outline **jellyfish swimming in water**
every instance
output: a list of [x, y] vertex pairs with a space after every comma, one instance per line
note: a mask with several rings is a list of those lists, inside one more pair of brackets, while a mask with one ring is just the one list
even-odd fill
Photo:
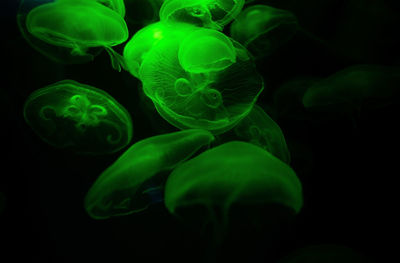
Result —
[[[123, 18], [125, 17], [125, 11], [126, 13], [124, 0], [83, 0], [86, 1], [91, 1], [96, 2], [105, 6], [109, 8], [117, 13]], [[80, 0], [56, 0], [54, 1], [61, 2], [71, 2], [82, 1]]]
[[175, 37], [166, 37], [159, 40], [144, 57], [141, 63], [137, 74], [142, 82], [145, 94], [151, 99], [160, 115], [171, 124], [180, 129], [188, 129], [192, 128], [205, 129], [217, 134], [229, 130], [248, 114], [264, 87], [262, 76], [257, 71], [251, 56], [243, 46], [218, 31], [210, 29], [184, 26], [182, 29], [174, 25], [174, 31], [166, 34], [174, 34]]
[[257, 205], [276, 204], [289, 209], [292, 214], [297, 214], [303, 205], [302, 188], [300, 181], [293, 170], [289, 166], [260, 147], [244, 142], [232, 141], [207, 150], [175, 168], [169, 176], [166, 182], [164, 198], [165, 205], [169, 212], [185, 221], [190, 219], [190, 213], [185, 213], [185, 209], [189, 210], [194, 207], [207, 217], [201, 219], [212, 223], [215, 228], [216, 240], [223, 238], [228, 225], [230, 211], [235, 205], [252, 206]]
[[33, 131], [46, 142], [55, 147], [69, 149], [82, 154], [90, 154], [95, 155], [100, 154], [113, 153], [127, 146], [131, 140], [133, 131], [132, 121], [130, 115], [124, 107], [108, 94], [104, 91], [91, 86], [82, 84], [72, 80], [63, 80], [37, 90], [32, 93], [27, 99], [24, 106], [24, 118]]
[[302, 103], [306, 109], [318, 111], [339, 112], [347, 112], [360, 111], [362, 107], [371, 108], [380, 107], [394, 102], [398, 100], [400, 93], [398, 87], [400, 83], [400, 68], [377, 65], [372, 65], [365, 64], [361, 65], [356, 65], [348, 67], [333, 74], [309, 87], [305, 92], [302, 98]]
[[251, 5], [243, 10], [237, 17], [230, 27], [230, 36], [242, 44], [257, 58], [262, 58], [271, 54], [278, 48], [292, 38], [298, 30], [298, 22], [296, 17], [294, 14], [287, 10], [280, 9], [265, 5]]
[[[111, 48], [126, 41], [128, 37], [128, 28], [123, 18], [117, 13], [111, 9], [95, 1], [79, 0], [58, 0], [60, 1], [46, 3], [35, 7], [28, 12], [25, 19], [21, 18], [25, 21], [26, 31], [38, 39], [48, 44], [68, 49], [71, 56], [86, 57], [85, 61], [94, 59], [90, 53], [88, 49], [101, 47], [105, 49], [110, 56], [113, 68], [120, 71], [124, 64], [122, 57]], [[55, 61], [60, 61], [56, 57]]]
[[[162, 172], [171, 170], [178, 165], [188, 159], [203, 147], [208, 145], [215, 138], [209, 131], [193, 129], [155, 136], [139, 141], [133, 145], [123, 154], [108, 168], [102, 173], [89, 190], [85, 198], [84, 205], [87, 212], [93, 219], [104, 219], [114, 216], [126, 215], [145, 210], [153, 201], [154, 198], [153, 191], [157, 186], [151, 183], [151, 180]], [[162, 183], [158, 187], [164, 187]], [[147, 187], [150, 184], [151, 188]]]
[[244, 0], [165, 0], [161, 7], [159, 15], [161, 21], [168, 22], [181, 22], [190, 24], [201, 27], [205, 27], [220, 30], [237, 16], [243, 8]]
[[286, 163], [290, 163], [290, 153], [287, 146], [284, 135], [281, 129], [277, 123], [258, 105], [254, 105], [250, 113], [237, 124], [234, 128], [236, 135], [242, 140], [246, 141], [262, 148], [281, 160]]

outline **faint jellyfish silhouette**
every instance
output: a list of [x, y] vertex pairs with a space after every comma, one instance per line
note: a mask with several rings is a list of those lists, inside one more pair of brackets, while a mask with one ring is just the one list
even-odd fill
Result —
[[318, 263], [322, 262], [327, 263], [371, 263], [371, 260], [352, 248], [341, 245], [331, 244], [325, 244], [321, 245], [317, 245], [304, 247], [296, 250], [290, 253], [289, 255], [278, 261], [278, 263]]
[[55, 147], [69, 149], [82, 154], [100, 154], [113, 153], [123, 148], [128, 145], [132, 137], [132, 122], [129, 114], [124, 107], [108, 94], [102, 90], [70, 80], [63, 80], [50, 85], [35, 91], [27, 99], [24, 106], [24, 118], [38, 136], [46, 142]]
[[[83, 0], [86, 1], [91, 1], [96, 2], [105, 6], [109, 8], [117, 13], [123, 18], [125, 17], [125, 5], [124, 0]], [[82, 0], [56, 0], [54, 1], [61, 2], [78, 2]]]
[[177, 22], [181, 22], [191, 24], [197, 26], [210, 28], [218, 30], [222, 30], [224, 26], [230, 22], [239, 14], [242, 9], [244, 4], [244, 0], [165, 0], [160, 9], [160, 21]]
[[245, 142], [232, 141], [206, 151], [175, 168], [167, 179], [165, 189], [165, 204], [170, 213], [179, 217], [183, 220], [189, 220], [191, 216], [184, 211], [193, 207], [204, 208], [208, 213], [205, 218], [199, 218], [205, 221], [209, 220], [213, 224], [215, 237], [218, 243], [223, 239], [229, 222], [229, 213], [233, 206], [238, 205], [249, 206], [271, 204], [276, 204], [286, 207], [296, 214], [300, 211], [303, 201], [301, 184], [294, 171], [287, 165], [266, 151], [261, 148]]
[[230, 27], [230, 36], [245, 46], [258, 59], [270, 55], [278, 48], [293, 37], [298, 28], [298, 22], [296, 17], [289, 11], [275, 8], [265, 5], [253, 5], [244, 9], [237, 17]]
[[242, 140], [246, 141], [262, 148], [281, 160], [286, 163], [290, 163], [290, 153], [287, 146], [283, 133], [278, 124], [258, 105], [254, 105], [250, 113], [244, 118], [243, 118], [239, 124], [235, 126], [234, 130], [237, 136]]
[[[114, 51], [111, 47], [122, 43], [128, 38], [128, 30], [125, 22], [119, 14], [101, 4], [95, 1], [79, 0], [62, 0], [37, 6], [30, 10], [26, 15], [20, 15], [19, 17], [21, 32], [30, 34], [48, 44], [64, 48], [70, 51], [70, 56], [84, 57], [83, 61], [92, 60], [94, 56], [89, 53], [88, 48], [104, 47], [110, 56], [113, 68], [120, 71], [124, 63], [122, 57]], [[45, 50], [39, 49], [49, 57], [52, 57], [51, 53], [47, 55]], [[59, 57], [53, 57], [53, 60], [60, 61]], [[67, 62], [74, 62], [73, 58]], [[20, 24], [25, 20], [25, 25]], [[26, 32], [22, 27], [26, 26]], [[31, 40], [30, 36], [26, 39]], [[81, 62], [79, 58], [77, 62]]]
[[[180, 34], [176, 33], [174, 38], [166, 38], [158, 43], [146, 55], [140, 66], [138, 74], [143, 84], [143, 89], [147, 96], [151, 98], [157, 110], [162, 117], [174, 126], [180, 129], [195, 128], [205, 129], [217, 134], [229, 130], [248, 114], [263, 89], [263, 80], [256, 70], [255, 65], [246, 49], [238, 43], [224, 36], [217, 31], [204, 28], [190, 27], [191, 32], [186, 31], [186, 27]], [[192, 54], [197, 52], [203, 55]], [[174, 32], [178, 31], [177, 27]]]
[[141, 27], [146, 26], [159, 20], [159, 11], [164, 0], [124, 0], [125, 5], [126, 9], [126, 14], [125, 19], [130, 28], [133, 27]]
[[[93, 219], [104, 219], [114, 216], [126, 215], [145, 210], [157, 197], [151, 194], [158, 188], [150, 183], [151, 188], [146, 187], [151, 180], [162, 172], [171, 170], [176, 166], [189, 158], [204, 146], [208, 145], [214, 138], [210, 132], [203, 130], [198, 130], [194, 129], [155, 136], [140, 141], [131, 146], [126, 152], [119, 157], [117, 161], [103, 172], [90, 189], [85, 198], [84, 206], [87, 212]], [[157, 187], [164, 187], [162, 183]]]

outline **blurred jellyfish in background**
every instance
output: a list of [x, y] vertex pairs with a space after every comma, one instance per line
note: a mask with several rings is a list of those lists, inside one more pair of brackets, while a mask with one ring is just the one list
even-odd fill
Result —
[[164, 0], [124, 0], [126, 9], [126, 14], [125, 19], [130, 29], [138, 29], [148, 25], [155, 22], [159, 20], [159, 11]]
[[245, 8], [237, 17], [230, 27], [230, 33], [231, 37], [243, 45], [254, 55], [256, 59], [262, 58], [271, 54], [277, 49], [293, 37], [297, 31], [298, 27], [298, 22], [296, 16], [289, 11], [265, 5], [253, 5]]
[[[117, 13], [123, 18], [125, 17], [125, 7], [124, 0], [83, 0], [85, 1], [90, 2], [90, 1], [99, 3], [109, 8]], [[54, 1], [61, 2], [73, 2], [71, 3], [82, 1], [82, 0], [56, 0]]]
[[104, 91], [91, 86], [82, 84], [72, 80], [63, 80], [50, 85], [35, 91], [27, 98], [24, 108], [24, 118], [38, 136], [51, 145], [58, 148], [66, 148], [82, 154], [100, 154], [113, 153], [123, 148], [128, 145], [132, 137], [133, 130], [130, 115], [122, 105]]
[[237, 16], [243, 8], [244, 0], [165, 0], [160, 9], [160, 20], [164, 22], [181, 22], [190, 24], [201, 27], [205, 27], [220, 30]]
[[322, 263], [320, 262], [329, 263], [372, 263], [373, 261], [362, 254], [351, 248], [342, 245], [326, 244], [321, 245], [317, 245], [304, 247], [296, 250], [290, 253], [289, 255], [278, 261], [278, 263]]
[[[232, 141], [213, 148], [204, 152], [175, 168], [167, 179], [165, 190], [165, 204], [169, 212], [185, 221], [190, 220], [201, 220], [205, 223], [210, 222], [214, 228], [214, 233], [217, 243], [222, 241], [228, 228], [230, 213], [235, 206], [250, 206], [255, 214], [266, 204], [274, 204], [288, 208], [292, 214], [297, 214], [303, 205], [302, 186], [294, 171], [286, 164], [268, 152], [257, 146], [244, 142]], [[194, 218], [192, 208], [196, 208], [198, 212]]]
[[[174, 24], [173, 26], [162, 23], [164, 28], [171, 27], [172, 32], [162, 33], [155, 32], [157, 37], [156, 42], [146, 54], [141, 63], [136, 63], [135, 69], [139, 68], [136, 74], [142, 82], [145, 94], [152, 100], [157, 110], [162, 117], [174, 126], [180, 129], [195, 128], [205, 129], [217, 134], [229, 130], [248, 114], [264, 87], [262, 77], [258, 74], [255, 65], [246, 49], [238, 43], [217, 31], [205, 28], [198, 28], [184, 24], [181, 28]], [[126, 59], [128, 66], [132, 59]]]
[[131, 146], [126, 152], [119, 157], [117, 161], [103, 172], [90, 189], [85, 198], [85, 209], [90, 216], [95, 219], [104, 219], [114, 216], [126, 215], [144, 210], [157, 199], [157, 191], [160, 195], [159, 189], [163, 187], [162, 182], [159, 186], [150, 182], [162, 172], [171, 170], [178, 165], [188, 159], [204, 146], [207, 146], [214, 138], [210, 132], [203, 130], [187, 130], [151, 137], [140, 141]]
[[[58, 0], [58, 1], [46, 3], [33, 1], [38, 5], [26, 4], [30, 1], [22, 2], [19, 13], [17, 17], [19, 26], [21, 31], [29, 43], [40, 52], [53, 60], [63, 63], [82, 63], [92, 60], [99, 51], [95, 49], [95, 54], [90, 53], [90, 49], [99, 47], [104, 48], [110, 56], [113, 68], [120, 71], [123, 60], [111, 47], [122, 43], [126, 41], [128, 37], [128, 29], [124, 20], [118, 13], [94, 0]], [[57, 54], [58, 49], [65, 49], [59, 54]], [[48, 49], [50, 45], [58, 47], [56, 49], [52, 48]], [[68, 50], [69, 54], [64, 50]], [[44, 45], [39, 42], [44, 42]]]
[[400, 69], [398, 68], [375, 65], [355, 65], [341, 70], [309, 87], [304, 94], [302, 101], [305, 108], [318, 111], [337, 112], [352, 112], [355, 110], [359, 111], [363, 108], [367, 108], [372, 109], [381, 107], [398, 101], [400, 92], [398, 88], [400, 83]]
[[244, 118], [234, 128], [234, 130], [239, 139], [250, 143], [260, 147], [267, 151], [282, 161], [286, 163], [290, 163], [290, 153], [287, 146], [283, 133], [278, 124], [258, 105], [254, 105], [250, 113]]

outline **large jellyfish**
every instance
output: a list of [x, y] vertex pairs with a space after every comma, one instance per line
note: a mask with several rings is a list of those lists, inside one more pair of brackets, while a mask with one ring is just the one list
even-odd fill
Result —
[[334, 111], [339, 112], [343, 111], [360, 110], [363, 105], [370, 108], [377, 107], [391, 103], [399, 98], [400, 92], [398, 88], [400, 81], [400, 69], [376, 65], [356, 65], [344, 69], [316, 83], [307, 89], [302, 99], [304, 107], [311, 109]]
[[165, 188], [165, 204], [169, 212], [185, 220], [185, 209], [204, 207], [216, 228], [216, 232], [221, 231], [223, 235], [227, 225], [230, 209], [235, 205], [253, 205], [276, 204], [289, 208], [294, 214], [299, 212], [303, 204], [301, 184], [295, 173], [289, 166], [261, 148], [245, 142], [232, 141], [213, 148], [204, 152], [174, 169], [167, 180]]
[[289, 11], [275, 8], [265, 5], [252, 5], [243, 10], [238, 16], [232, 24], [230, 28], [230, 36], [245, 46], [257, 58], [268, 56], [283, 44], [292, 38], [297, 29], [298, 25], [297, 18]]
[[262, 148], [266, 150], [284, 162], [289, 163], [290, 161], [290, 153], [287, 146], [283, 133], [278, 124], [258, 105], [254, 105], [251, 112], [237, 125], [235, 126], [234, 130], [237, 136], [242, 140], [249, 142]]
[[177, 22], [182, 22], [214, 29], [221, 30], [239, 14], [242, 9], [244, 4], [244, 0], [165, 0], [160, 10], [160, 21]]
[[136, 143], [132, 146], [113, 164], [103, 172], [90, 189], [85, 198], [85, 209], [92, 218], [97, 219], [104, 219], [114, 216], [126, 215], [146, 209], [152, 201], [152, 196], [148, 194], [153, 191], [144, 186], [161, 172], [170, 170], [193, 155], [202, 147], [209, 144], [214, 138], [212, 134], [204, 130], [193, 130], [182, 131], [151, 137]]
[[99, 89], [70, 80], [63, 80], [50, 85], [35, 91], [28, 98], [25, 103], [24, 110], [24, 116], [26, 121], [38, 135], [46, 142], [58, 148], [67, 148], [83, 154], [97, 154], [112, 153], [117, 151], [128, 145], [132, 137], [132, 122], [129, 114], [126, 109], [107, 93]]
[[62, 0], [40, 5], [30, 10], [26, 17], [25, 23], [27, 31], [37, 38], [51, 45], [66, 48], [70, 51], [71, 56], [88, 56], [90, 61], [93, 57], [88, 51], [89, 48], [98, 47], [104, 47], [110, 56], [113, 68], [120, 70], [122, 65], [124, 65], [122, 57], [114, 51], [111, 47], [122, 43], [126, 41], [128, 37], [128, 29], [124, 20], [119, 14], [96, 1], [76, 0]]
[[263, 89], [263, 79], [258, 73], [246, 49], [238, 43], [230, 39], [221, 33], [211, 29], [192, 27], [191, 31], [174, 38], [166, 38], [158, 43], [145, 57], [140, 66], [138, 75], [142, 82], [144, 91], [152, 100], [157, 110], [161, 116], [174, 126], [181, 129], [196, 128], [209, 130], [216, 134], [229, 130], [248, 114]]

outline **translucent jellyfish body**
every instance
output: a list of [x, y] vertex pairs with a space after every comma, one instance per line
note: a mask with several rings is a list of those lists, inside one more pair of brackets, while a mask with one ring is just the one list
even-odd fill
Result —
[[97, 219], [104, 219], [113, 216], [125, 215], [144, 210], [153, 202], [152, 188], [146, 188], [146, 183], [150, 181], [161, 172], [170, 170], [182, 162], [188, 159], [202, 147], [210, 143], [214, 138], [212, 134], [204, 130], [188, 130], [156, 136], [140, 141], [131, 146], [118, 160], [103, 172], [93, 185], [86, 196], [85, 201], [85, 209], [92, 218]]
[[220, 30], [237, 16], [243, 8], [244, 0], [165, 0], [160, 10], [160, 19], [161, 21], [189, 23], [196, 26], [200, 26]]
[[309, 109], [335, 111], [336, 112], [359, 110], [361, 106], [372, 107], [377, 107], [391, 103], [399, 98], [400, 93], [398, 88], [400, 81], [400, 72], [399, 68], [394, 68], [375, 65], [358, 65], [346, 68], [316, 83], [307, 89], [302, 99], [304, 107]]
[[[125, 7], [124, 0], [84, 0], [87, 1], [91, 1], [99, 3], [109, 8], [117, 13], [122, 17], [126, 16], [125, 15]], [[54, 1], [61, 2], [71, 2], [82, 1], [80, 0], [56, 0]]]
[[157, 110], [163, 118], [176, 127], [181, 129], [194, 128], [206, 129], [216, 134], [229, 130], [248, 114], [263, 89], [263, 80], [256, 70], [254, 63], [244, 47], [215, 30], [194, 27], [191, 31], [183, 35], [183, 37], [167, 38], [163, 41], [159, 41], [152, 51], [147, 53], [142, 63], [138, 74], [143, 84], [143, 89], [147, 96], [151, 98]]
[[240, 139], [251, 143], [260, 147], [269, 152], [281, 160], [286, 163], [290, 163], [290, 153], [287, 146], [283, 133], [278, 124], [258, 105], [254, 105], [251, 112], [237, 125], [235, 126], [234, 130], [236, 134]]
[[265, 5], [252, 5], [243, 10], [237, 17], [230, 27], [230, 36], [245, 46], [255, 57], [259, 58], [269, 55], [287, 41], [294, 36], [298, 26], [297, 18], [289, 11], [275, 8]]
[[86, 56], [93, 58], [88, 52], [88, 48], [99, 47], [104, 47], [110, 55], [112, 62], [114, 68], [119, 69], [119, 65], [121, 61], [118, 55], [110, 47], [123, 43], [128, 37], [128, 30], [125, 22], [121, 16], [109, 8], [95, 1], [75, 0], [62, 0], [51, 3], [40, 5], [34, 8], [28, 13], [25, 21], [27, 30], [31, 34], [37, 38], [47, 43], [52, 45], [69, 49], [71, 56]]
[[130, 141], [132, 137], [132, 122], [129, 114], [126, 109], [108, 94], [102, 90], [70, 80], [63, 80], [35, 91], [28, 98], [25, 103], [24, 110], [24, 116], [26, 121], [37, 134], [40, 137], [46, 142], [55, 147], [69, 149], [81, 154], [102, 154], [115, 152], [126, 146]]
[[185, 209], [205, 207], [210, 214], [208, 216], [217, 221], [222, 222], [222, 228], [228, 223], [229, 211], [234, 204], [245, 205], [278, 204], [289, 208], [295, 213], [299, 212], [303, 204], [301, 184], [294, 171], [287, 165], [263, 149], [248, 143], [233, 141], [221, 145], [206, 151], [175, 168], [167, 179], [165, 190], [165, 205], [170, 212], [184, 219]]

